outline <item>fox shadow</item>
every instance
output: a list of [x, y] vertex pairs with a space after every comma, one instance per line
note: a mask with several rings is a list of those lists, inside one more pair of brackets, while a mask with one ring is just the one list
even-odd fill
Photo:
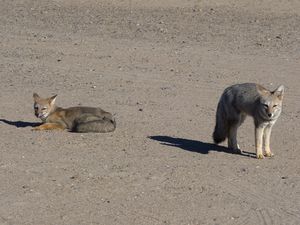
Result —
[[[230, 154], [236, 154], [230, 149], [229, 148], [210, 143], [203, 142], [194, 140], [179, 138], [172, 137], [168, 136], [150, 136], [147, 138], [160, 142], [160, 144], [173, 147], [176, 147], [187, 151], [200, 153], [203, 154], [207, 154], [211, 151], [224, 152]], [[242, 156], [251, 157], [255, 157], [255, 153], [247, 152], [243, 151], [240, 155]]]
[[33, 127], [34, 127], [42, 124], [37, 122], [33, 122], [17, 121], [11, 121], [4, 119], [0, 119], [0, 122], [5, 123], [9, 125], [14, 126], [18, 128]]

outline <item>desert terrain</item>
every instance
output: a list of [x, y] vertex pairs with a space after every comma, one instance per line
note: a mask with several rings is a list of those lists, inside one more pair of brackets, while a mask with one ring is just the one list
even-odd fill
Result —
[[[0, 0], [0, 225], [116, 225], [188, 225], [213, 224], [217, 225], [260, 224], [300, 224], [300, 128], [300, 2], [296, 0], [227, 0], [164, 0], [114, 0], [110, 1], [82, 0]], [[244, 82], [260, 83], [271, 90], [282, 84], [286, 87], [282, 113], [274, 127], [271, 139], [273, 158], [258, 160], [254, 157], [254, 125], [249, 117], [239, 131], [239, 144], [245, 155], [232, 154], [226, 147], [225, 141], [221, 146], [214, 145], [211, 136], [214, 127], [216, 106], [222, 91], [229, 85]], [[35, 132], [30, 130], [40, 122], [33, 114], [33, 91], [44, 97], [58, 94], [56, 104], [63, 107], [83, 105], [100, 107], [116, 116], [117, 128], [115, 132], [102, 134], [86, 133], [82, 134], [56, 131]]]

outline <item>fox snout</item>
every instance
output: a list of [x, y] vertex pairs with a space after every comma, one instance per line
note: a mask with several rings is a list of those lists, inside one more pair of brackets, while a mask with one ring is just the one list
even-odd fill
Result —
[[267, 118], [272, 119], [276, 117], [280, 114], [281, 108], [280, 104], [269, 104], [271, 105], [266, 106], [268, 105], [265, 105], [265, 114]]
[[46, 118], [46, 117], [47, 116], [42, 113], [35, 113], [35, 115], [36, 117], [41, 119]]
[[40, 113], [37, 107], [34, 107], [34, 115], [38, 118], [40, 118], [42, 115], [41, 111]]
[[34, 105], [34, 114], [38, 119], [39, 116], [38, 107]]
[[270, 119], [274, 114], [274, 113], [271, 107], [267, 107], [266, 110], [266, 114]]
[[271, 107], [269, 107], [266, 109], [266, 113], [269, 118], [271, 118], [273, 114], [272, 111]]

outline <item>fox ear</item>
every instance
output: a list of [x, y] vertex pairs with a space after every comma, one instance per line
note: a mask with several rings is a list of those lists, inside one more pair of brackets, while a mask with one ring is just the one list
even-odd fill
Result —
[[284, 87], [285, 86], [281, 85], [276, 89], [275, 89], [273, 93], [281, 100], [283, 99], [284, 91]]
[[55, 95], [49, 98], [49, 103], [52, 105], [54, 105], [57, 95]]
[[40, 99], [40, 97], [37, 93], [33, 93], [33, 97], [35, 101], [36, 100]]

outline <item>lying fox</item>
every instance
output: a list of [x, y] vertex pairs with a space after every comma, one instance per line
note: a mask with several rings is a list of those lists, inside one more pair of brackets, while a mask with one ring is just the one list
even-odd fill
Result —
[[115, 131], [116, 125], [115, 121], [110, 113], [103, 110], [99, 108], [85, 107], [73, 107], [64, 109], [55, 105], [55, 102], [57, 95], [55, 95], [49, 98], [42, 98], [37, 94], [33, 93], [35, 117], [42, 119], [43, 124], [32, 129], [35, 130], [51, 130], [55, 129], [64, 130], [68, 130], [72, 132], [96, 132], [103, 133]]
[[251, 83], [246, 83], [242, 84], [237, 84], [226, 88], [221, 97], [217, 108], [215, 129], [213, 135], [214, 142], [218, 144], [228, 138], [228, 147], [232, 149], [236, 152], [241, 152], [237, 142], [237, 129], [242, 124], [248, 114], [253, 117], [255, 126], [255, 136], [256, 156], [260, 159], [264, 158], [264, 156], [269, 157], [274, 156], [270, 149], [270, 137], [272, 128], [279, 117], [281, 113], [284, 90], [283, 84], [273, 91], [269, 91], [260, 85]]

